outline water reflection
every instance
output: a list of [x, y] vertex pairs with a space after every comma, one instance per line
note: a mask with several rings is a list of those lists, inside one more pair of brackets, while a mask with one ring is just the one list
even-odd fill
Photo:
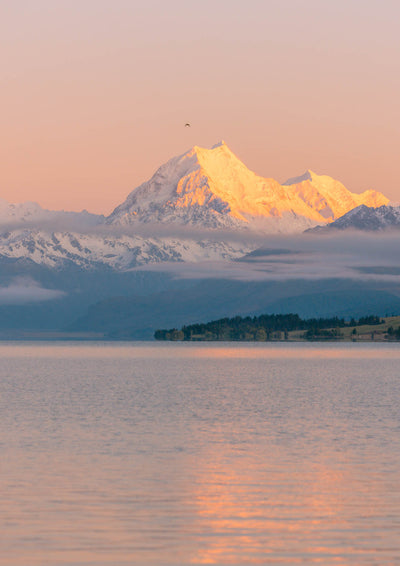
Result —
[[195, 484], [196, 488], [194, 497], [197, 506], [201, 543], [191, 557], [191, 564], [392, 564], [400, 557], [397, 538], [398, 521], [382, 533], [382, 525], [390, 515], [395, 516], [399, 504], [398, 495], [393, 502], [388, 497], [388, 487], [398, 493], [394, 475], [383, 482], [381, 476], [371, 471], [372, 462], [358, 463], [349, 453], [326, 450], [317, 455], [303, 453], [303, 461], [293, 461], [290, 455], [277, 449], [264, 451], [261, 446], [253, 447], [255, 451], [238, 457], [231, 453], [230, 443], [221, 441], [204, 459], [209, 465], [199, 469]]
[[1, 345], [0, 388], [1, 498], [0, 527], [2, 534], [0, 566], [116, 565], [257, 564], [399, 564], [400, 492], [397, 473], [400, 467], [400, 381], [398, 377], [399, 350], [395, 347], [301, 347], [202, 345], [71, 345], [18, 345]]
[[219, 342], [213, 343], [201, 342], [197, 343], [187, 342], [159, 342], [155, 346], [154, 342], [134, 342], [121, 345], [119, 342], [67, 342], [63, 343], [51, 342], [33, 342], [29, 343], [13, 342], [0, 342], [0, 359], [10, 358], [55, 359], [67, 358], [96, 359], [104, 358], [109, 359], [121, 358], [126, 359], [174, 359], [178, 357], [182, 359], [194, 358], [207, 359], [259, 359], [263, 358], [280, 359], [380, 359], [400, 359], [400, 348], [398, 343], [385, 344], [379, 343], [328, 343], [324, 344], [295, 342], [291, 343], [248, 343], [244, 342], [230, 343]]

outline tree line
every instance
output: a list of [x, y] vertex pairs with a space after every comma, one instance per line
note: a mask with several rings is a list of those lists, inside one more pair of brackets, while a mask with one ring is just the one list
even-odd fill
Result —
[[390, 326], [387, 331], [388, 337], [390, 341], [390, 339], [395, 340], [400, 340], [400, 326], [396, 329], [393, 328], [393, 326]]
[[201, 323], [184, 326], [180, 329], [157, 329], [154, 335], [156, 340], [211, 341], [260, 341], [288, 339], [288, 332], [296, 330], [305, 330], [304, 337], [308, 339], [319, 338], [333, 339], [341, 337], [340, 328], [367, 325], [376, 325], [382, 322], [380, 317], [374, 315], [362, 317], [357, 320], [353, 318], [349, 321], [339, 317], [302, 319], [298, 314], [266, 314], [256, 317], [244, 317], [238, 316], [231, 318], [224, 318], [206, 323]]

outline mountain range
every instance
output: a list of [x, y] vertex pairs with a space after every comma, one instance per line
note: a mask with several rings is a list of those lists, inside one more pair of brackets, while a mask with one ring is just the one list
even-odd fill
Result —
[[[383, 271], [384, 281], [376, 288], [376, 282], [362, 282], [355, 293], [351, 274], [337, 275], [334, 266], [311, 276], [319, 262], [307, 264], [311, 253], [282, 250], [275, 243], [269, 251], [269, 241], [294, 237], [296, 242], [304, 230], [321, 225], [335, 225], [345, 214], [354, 219], [360, 211], [392, 211], [384, 194], [371, 190], [360, 194], [352, 193], [341, 183], [326, 175], [319, 175], [309, 171], [282, 184], [273, 179], [261, 177], [250, 171], [222, 141], [211, 149], [195, 147], [161, 166], [150, 179], [132, 191], [108, 217], [82, 212], [48, 211], [35, 203], [11, 204], [0, 200], [0, 336], [7, 337], [46, 330], [98, 332], [119, 337], [149, 338], [158, 326], [179, 325], [227, 315], [259, 313], [269, 309], [287, 313], [287, 308], [304, 316], [330, 316], [338, 311], [343, 316], [375, 314], [374, 305], [389, 311], [400, 308], [400, 301]], [[360, 266], [358, 274], [372, 266]]]
[[326, 175], [318, 175], [310, 171], [281, 185], [273, 179], [258, 176], [247, 168], [233, 153], [223, 141], [210, 149], [195, 147], [182, 155], [173, 158], [159, 168], [150, 180], [137, 187], [108, 217], [82, 212], [47, 211], [35, 203], [10, 204], [0, 200], [0, 258], [28, 258], [36, 263], [54, 268], [69, 263], [88, 269], [101, 265], [124, 270], [147, 264], [165, 262], [235, 259], [255, 248], [256, 244], [240, 237], [240, 233], [265, 235], [299, 233], [308, 228], [333, 221], [361, 204], [371, 207], [386, 205], [389, 201], [383, 194], [372, 190], [359, 194], [352, 193], [341, 183]]

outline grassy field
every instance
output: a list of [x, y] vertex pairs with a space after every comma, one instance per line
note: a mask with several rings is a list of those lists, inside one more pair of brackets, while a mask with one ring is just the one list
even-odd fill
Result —
[[[339, 339], [342, 341], [387, 341], [387, 332], [389, 327], [396, 329], [400, 326], [400, 316], [396, 316], [392, 317], [385, 317], [383, 323], [378, 325], [371, 325], [353, 326], [340, 328], [341, 337]], [[289, 340], [302, 340], [305, 332], [303, 331], [298, 330], [289, 332]], [[356, 330], [356, 334], [352, 334], [354, 329]]]

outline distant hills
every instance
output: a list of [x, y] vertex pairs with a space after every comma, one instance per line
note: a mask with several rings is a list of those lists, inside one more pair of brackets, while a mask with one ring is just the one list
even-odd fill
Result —
[[220, 318], [227, 316], [258, 316], [262, 314], [283, 314], [296, 313], [303, 318], [322, 317], [335, 317], [356, 318], [377, 313], [382, 316], [400, 313], [400, 297], [397, 291], [375, 282], [356, 282], [346, 279], [334, 279], [278, 281], [243, 281], [220, 279], [204, 279], [202, 280], [174, 280], [176, 288], [171, 288], [171, 282], [166, 281], [164, 289], [144, 295], [116, 296], [104, 299], [90, 306], [86, 313], [69, 327], [70, 330], [87, 332], [100, 331], [111, 338], [132, 339], [142, 338], [151, 339], [156, 329], [177, 327]]

